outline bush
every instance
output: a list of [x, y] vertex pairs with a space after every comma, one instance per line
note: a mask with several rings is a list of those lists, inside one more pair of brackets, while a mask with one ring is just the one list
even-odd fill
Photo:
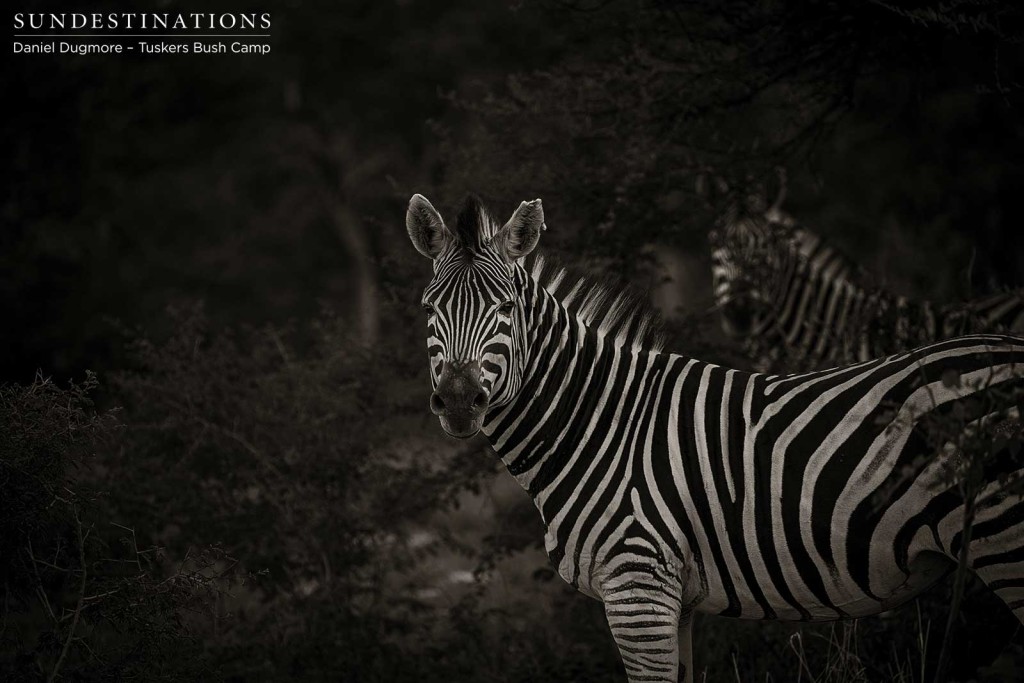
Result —
[[132, 345], [137, 368], [118, 376], [116, 383], [127, 421], [126, 447], [107, 460], [106, 467], [119, 474], [117, 504], [124, 515], [144, 521], [151, 534], [147, 541], [165, 546], [169, 557], [183, 557], [191, 543], [219, 544], [240, 561], [239, 568], [261, 579], [223, 601], [234, 618], [209, 625], [204, 637], [229, 678], [335, 679], [342, 671], [354, 680], [398, 680], [418, 653], [418, 638], [440, 616], [418, 595], [417, 566], [426, 559], [407, 542], [410, 535], [466, 487], [493, 471], [493, 463], [473, 447], [453, 460], [441, 457], [437, 429], [425, 430], [431, 415], [424, 409], [425, 367], [419, 353], [386, 347], [367, 348], [350, 333], [347, 322], [327, 312], [308, 325], [212, 330], [199, 307], [171, 312], [175, 331], [167, 340], [142, 340]]
[[96, 453], [114, 448], [119, 427], [113, 411], [95, 411], [90, 397], [98, 383], [90, 373], [84, 382], [62, 389], [39, 375], [30, 386], [8, 385], [0, 386], [0, 531], [0, 573], [3, 585], [3, 620], [0, 626], [0, 671], [17, 680], [109, 680], [113, 679], [180, 680], [210, 679], [216, 675], [187, 627], [188, 620], [211, 613], [220, 581], [210, 570], [221, 557], [214, 551], [195, 552], [187, 561], [169, 567], [159, 548], [137, 546], [134, 530], [109, 512], [103, 492], [86, 484], [86, 479], [99, 480]]

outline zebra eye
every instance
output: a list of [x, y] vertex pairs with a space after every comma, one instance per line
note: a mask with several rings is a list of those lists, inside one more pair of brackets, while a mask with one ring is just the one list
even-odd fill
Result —
[[499, 305], [497, 309], [500, 316], [506, 317], [510, 317], [515, 309], [515, 305], [514, 301], [506, 301]]
[[432, 316], [436, 314], [436, 310], [433, 305], [427, 302], [423, 302], [421, 305], [423, 309], [427, 314], [428, 316]]

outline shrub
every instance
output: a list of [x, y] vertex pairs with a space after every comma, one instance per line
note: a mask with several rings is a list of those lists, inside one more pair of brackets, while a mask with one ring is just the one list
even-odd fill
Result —
[[139, 678], [175, 681], [216, 676], [186, 625], [191, 618], [211, 613], [220, 578], [210, 570], [222, 557], [209, 548], [174, 566], [168, 566], [159, 548], [137, 546], [135, 532], [123, 519], [109, 515], [105, 494], [85, 481], [99, 481], [96, 453], [115, 448], [118, 426], [114, 411], [95, 411], [90, 397], [98, 385], [95, 376], [88, 374], [85, 381], [63, 389], [39, 375], [29, 386], [12, 384], [0, 386], [0, 544], [3, 616], [0, 625], [0, 671], [17, 680], [102, 680]]

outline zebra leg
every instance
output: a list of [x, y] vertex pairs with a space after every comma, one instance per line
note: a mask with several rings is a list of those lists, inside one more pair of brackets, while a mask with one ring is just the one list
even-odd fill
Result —
[[695, 673], [693, 667], [692, 644], [693, 611], [685, 611], [680, 614], [679, 623], [678, 641], [679, 645], [679, 680], [685, 683], [693, 683], [695, 679]]
[[[975, 573], [1010, 609], [1018, 620], [1024, 625], [1024, 521], [1020, 521], [1024, 505], [1017, 496], [1013, 496], [1004, 510], [1004, 518], [984, 519], [975, 522], [975, 530], [979, 535], [989, 531], [996, 532], [973, 540], [970, 545], [970, 563]], [[1004, 520], [1008, 522], [1000, 527], [995, 526]]]
[[[979, 507], [973, 521], [967, 554], [969, 567], [1010, 609], [1018, 620], [1024, 625], [1024, 495], [1019, 489], [1024, 472], [1018, 471], [1010, 486], [1016, 490], [1004, 495], [998, 491], [1000, 484], [994, 484], [979, 496], [984, 502]], [[948, 554], [955, 561], [959, 558], [954, 551], [958, 549], [947, 542]], [[956, 523], [946, 526], [951, 531], [958, 531]]]
[[[979, 495], [979, 502], [973, 522], [968, 551], [969, 564], [975, 573], [1010, 609], [1018, 620], [1024, 625], [1024, 487], [1024, 468], [1024, 453], [1006, 451], [994, 456], [1008, 460], [1018, 468], [991, 483]], [[1008, 436], [1019, 447], [1024, 435], [1018, 407], [1008, 411], [1009, 420], [1001, 424], [996, 421], [991, 428], [997, 434]]]
[[1024, 625], [1024, 562], [1019, 562], [991, 564], [976, 567], [975, 572], [990, 589], [1008, 606], [1019, 621]]
[[[652, 587], [637, 588], [631, 585], [606, 594], [604, 603], [607, 620], [623, 661], [630, 683], [647, 682], [675, 683], [679, 680], [692, 683], [689, 640], [690, 613], [681, 619], [680, 599], [675, 595]], [[679, 679], [680, 633], [681, 625], [685, 635], [686, 644], [683, 649], [687, 661], [683, 662], [684, 678]]]

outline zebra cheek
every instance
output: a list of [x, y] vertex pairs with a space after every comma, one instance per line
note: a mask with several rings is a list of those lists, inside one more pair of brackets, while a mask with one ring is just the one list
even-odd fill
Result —
[[501, 375], [496, 376], [486, 372], [481, 383], [489, 398], [492, 402], [498, 398], [502, 388]]
[[430, 379], [432, 388], [436, 389], [438, 384], [444, 361], [444, 357], [442, 353], [437, 353], [435, 348], [431, 350], [435, 352], [430, 354], [428, 363], [429, 367]]

